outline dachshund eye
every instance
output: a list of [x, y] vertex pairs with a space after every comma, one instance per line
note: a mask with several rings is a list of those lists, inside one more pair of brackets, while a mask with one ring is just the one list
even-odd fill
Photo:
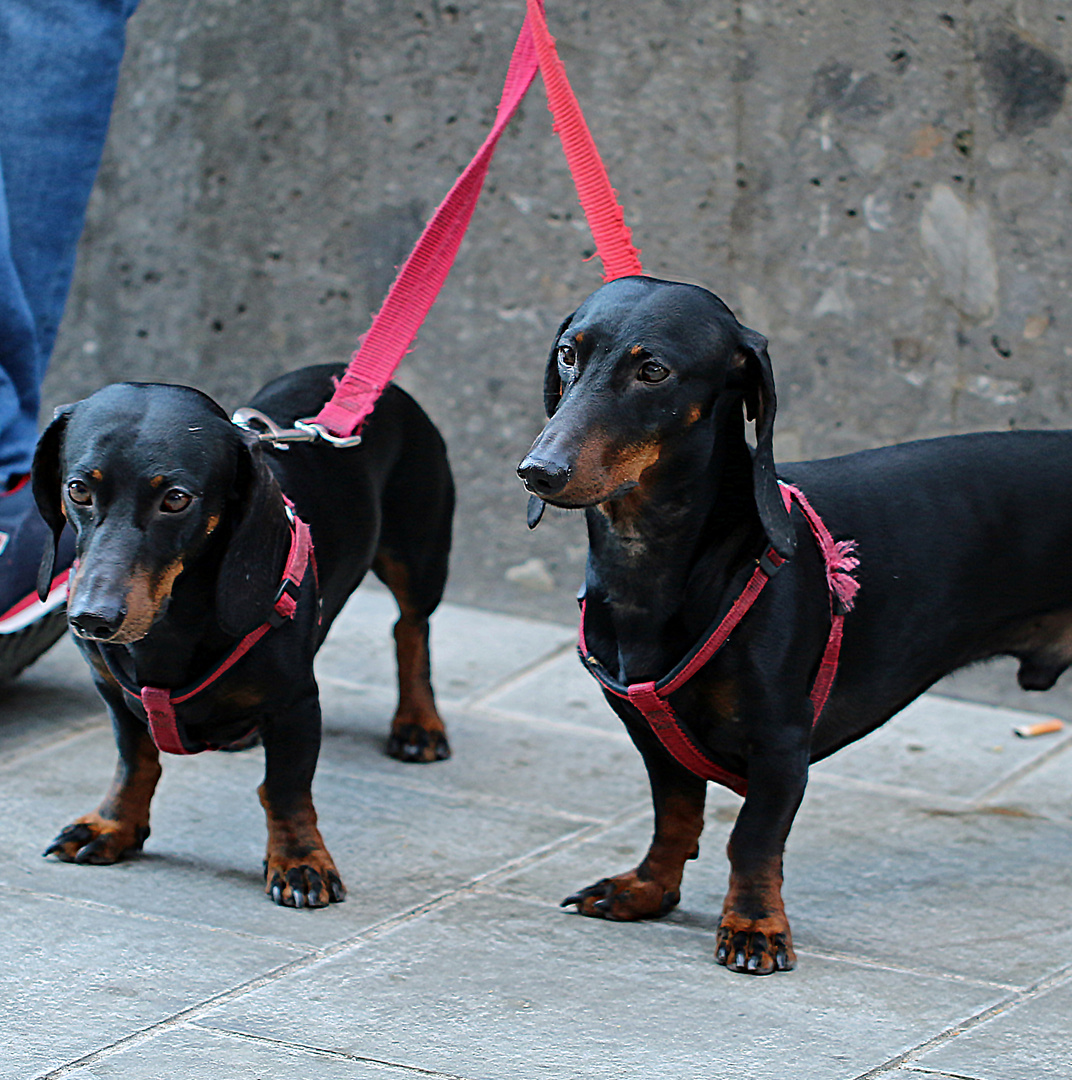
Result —
[[73, 480], [68, 483], [67, 488], [67, 492], [71, 501], [77, 505], [82, 506], [88, 506], [92, 504], [92, 493], [87, 485], [82, 480]]
[[652, 360], [648, 360], [639, 366], [637, 374], [638, 380], [649, 384], [658, 383], [666, 379], [670, 373], [669, 369], [659, 362]]
[[189, 493], [177, 488], [172, 488], [165, 493], [161, 502], [161, 510], [167, 513], [178, 513], [186, 509], [192, 501], [192, 497]]
[[557, 356], [558, 362], [567, 367], [572, 367], [576, 362], [576, 350], [572, 344], [563, 344], [558, 347], [557, 352]]

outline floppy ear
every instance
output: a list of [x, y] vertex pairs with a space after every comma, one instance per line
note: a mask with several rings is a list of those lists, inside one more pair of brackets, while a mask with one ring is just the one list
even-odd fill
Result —
[[61, 462], [64, 434], [74, 405], [57, 407], [52, 421], [40, 436], [35, 451], [32, 467], [32, 490], [39, 512], [52, 533], [52, 543], [45, 545], [37, 577], [37, 592], [43, 602], [50, 592], [57, 551], [66, 521], [62, 508], [62, 487]]
[[767, 348], [767, 339], [757, 332], [741, 326], [741, 347], [745, 357], [745, 407], [748, 418], [755, 421], [756, 445], [753, 455], [754, 496], [760, 520], [772, 546], [784, 558], [789, 558], [795, 550], [795, 537], [777, 480], [773, 451], [773, 430], [776, 408], [776, 398], [773, 374]]
[[217, 621], [226, 634], [241, 637], [267, 620], [281, 580], [282, 568], [289, 550], [291, 534], [282, 493], [258, 446], [240, 438], [238, 445], [234, 492], [227, 509], [232, 521], [227, 545], [218, 572], [216, 589]]
[[[556, 332], [545, 370], [543, 396], [546, 416], [550, 418], [554, 415], [561, 399], [562, 391], [561, 381], [558, 371], [557, 354], [558, 340], [575, 315], [576, 311], [565, 318]], [[539, 496], [531, 494], [527, 503], [527, 525], [530, 530], [535, 529], [542, 517], [546, 504]]]
[[564, 331], [573, 319], [576, 311], [565, 318], [556, 332], [545, 371], [544, 382], [544, 400], [545, 412], [548, 418], [553, 416], [558, 406], [562, 392], [561, 381], [558, 371], [557, 353], [558, 341]]

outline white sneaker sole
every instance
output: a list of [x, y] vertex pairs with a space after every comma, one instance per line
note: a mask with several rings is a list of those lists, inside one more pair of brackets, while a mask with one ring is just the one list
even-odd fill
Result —
[[66, 601], [68, 579], [71, 571], [67, 570], [54, 578], [47, 598], [43, 601], [33, 594], [14, 606], [0, 618], [0, 635], [15, 633], [62, 607]]

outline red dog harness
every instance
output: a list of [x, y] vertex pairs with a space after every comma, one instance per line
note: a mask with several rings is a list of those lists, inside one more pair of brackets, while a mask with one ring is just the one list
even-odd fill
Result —
[[204, 678], [188, 687], [176, 690], [149, 686], [139, 687], [121, 670], [104, 647], [100, 651], [108, 669], [128, 697], [141, 703], [147, 715], [151, 737], [159, 750], [169, 753], [186, 755], [221, 749], [219, 745], [189, 739], [176, 716], [175, 707], [191, 699], [208, 688], [245, 655], [269, 630], [281, 626], [295, 614], [300, 587], [307, 568], [311, 565], [316, 573], [311, 535], [308, 525], [297, 516], [288, 503], [287, 510], [291, 531], [291, 544], [281, 583], [267, 621], [243, 637], [229, 654]]
[[[718, 652], [784, 560], [772, 547], [763, 555], [745, 588], [725, 616], [669, 674], [660, 680], [625, 685], [615, 680], [587, 649], [584, 630], [585, 607], [582, 602], [578, 650], [585, 667], [608, 692], [628, 701], [641, 712], [667, 751], [681, 764], [699, 777], [719, 783], [744, 796], [747, 790], [747, 779], [733, 774], [712, 760], [670, 705], [668, 697], [683, 686]], [[779, 482], [787, 511], [795, 500], [803, 512], [823, 556], [830, 599], [831, 625], [826, 647], [810, 695], [815, 724], [829, 696], [837, 670], [844, 616], [852, 607], [859, 585], [850, 573], [859, 565], [853, 541], [835, 541], [801, 491], [793, 486]]]

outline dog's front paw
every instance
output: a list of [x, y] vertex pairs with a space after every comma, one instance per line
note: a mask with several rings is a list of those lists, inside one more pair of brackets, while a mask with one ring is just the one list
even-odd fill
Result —
[[561, 902], [562, 908], [574, 904], [581, 915], [620, 921], [629, 921], [661, 917], [673, 909], [681, 899], [678, 889], [668, 889], [654, 880], [643, 880], [635, 870], [609, 878], [605, 878], [570, 895]]
[[404, 762], [425, 763], [449, 759], [451, 752], [445, 730], [410, 722], [400, 722], [396, 721], [392, 726], [386, 749], [387, 755]]
[[54, 854], [62, 861], [75, 863], [104, 865], [116, 862], [129, 852], [139, 851], [150, 834], [148, 824], [143, 825], [132, 822], [105, 818], [95, 812], [84, 816], [63, 829], [44, 852], [44, 856]]
[[320, 849], [311, 852], [301, 859], [270, 854], [265, 863], [266, 892], [276, 904], [297, 908], [308, 907], [317, 908], [344, 901], [346, 896], [346, 889], [330, 856], [326, 850]]
[[718, 931], [715, 955], [717, 962], [735, 971], [749, 974], [764, 975], [779, 971], [793, 970], [796, 961], [788, 922], [783, 918], [747, 919], [732, 912], [725, 912], [723, 916]]

